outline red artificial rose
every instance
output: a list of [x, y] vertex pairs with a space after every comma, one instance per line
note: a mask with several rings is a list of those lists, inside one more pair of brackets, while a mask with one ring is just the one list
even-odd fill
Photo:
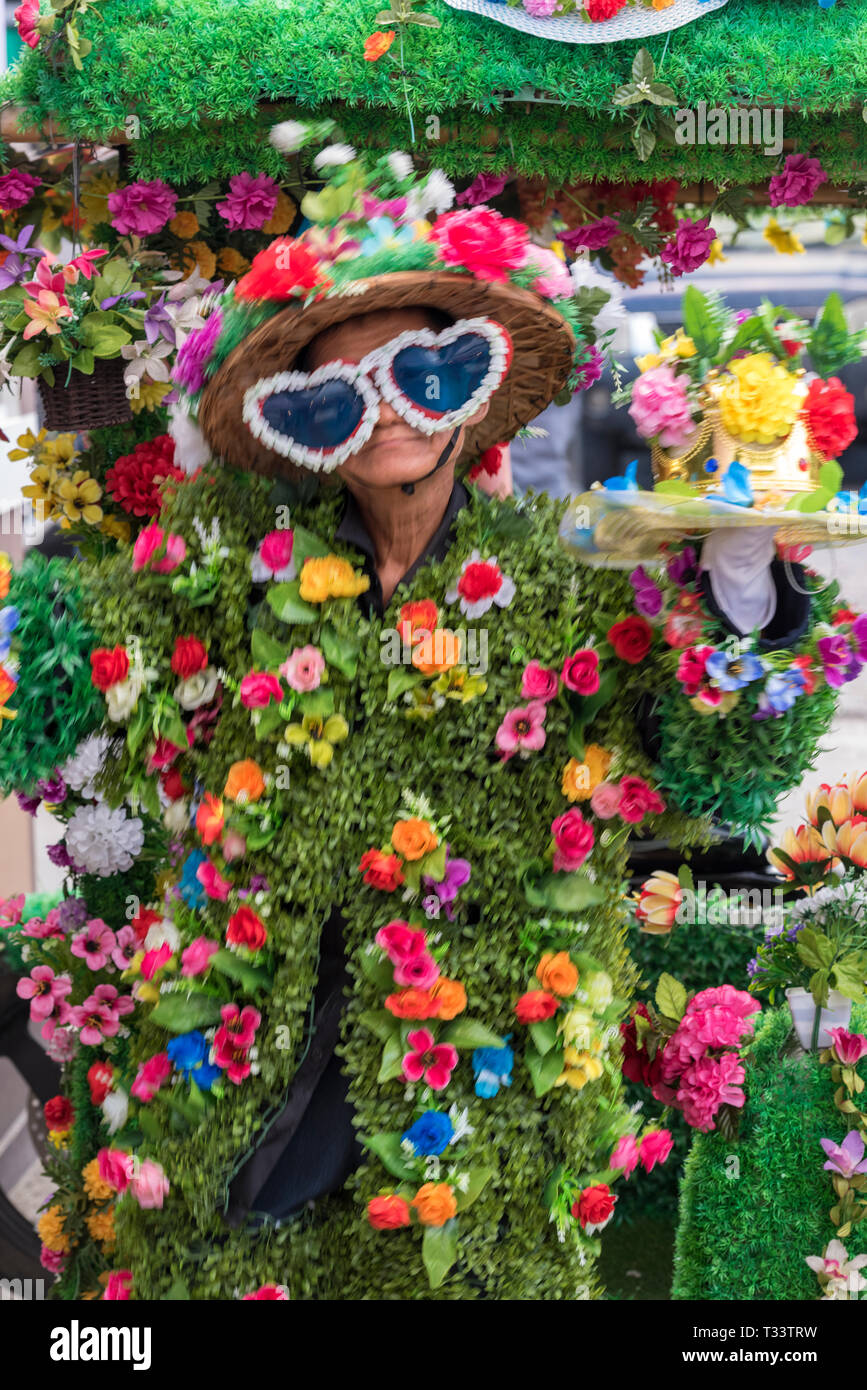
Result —
[[160, 782], [166, 796], [172, 801], [181, 800], [188, 790], [177, 768], [172, 768], [165, 769], [160, 775]]
[[665, 809], [665, 804], [641, 777], [625, 776], [620, 780], [621, 798], [618, 808], [618, 814], [628, 823], [637, 824], [648, 814], [660, 815]]
[[585, 1188], [582, 1192], [578, 1200], [572, 1207], [572, 1214], [585, 1230], [589, 1226], [598, 1228], [607, 1223], [613, 1212], [617, 1198], [611, 1191], [607, 1184], [599, 1184]]
[[304, 296], [313, 288], [327, 289], [331, 282], [322, 269], [316, 253], [302, 242], [283, 238], [272, 243], [254, 257], [250, 270], [235, 285], [235, 297], [244, 300], [286, 300], [298, 296]]
[[436, 630], [439, 615], [436, 603], [431, 600], [418, 600], [401, 606], [398, 629], [403, 643], [414, 644], [424, 636], [432, 633]]
[[45, 1121], [48, 1129], [62, 1133], [68, 1131], [74, 1123], [74, 1112], [70, 1101], [65, 1097], [58, 1095], [46, 1102], [43, 1109]]
[[809, 432], [818, 451], [827, 459], [836, 459], [855, 438], [857, 433], [854, 409], [854, 398], [837, 377], [832, 377], [825, 381], [817, 379], [810, 383], [803, 409]]
[[620, 1025], [622, 1045], [621, 1072], [627, 1080], [641, 1084], [650, 1089], [653, 1096], [663, 1104], [668, 1104], [674, 1099], [675, 1091], [664, 1083], [662, 1073], [663, 1046], [658, 1046], [653, 1056], [645, 1046], [638, 1047], [635, 1014], [649, 1021], [648, 1007], [639, 1002], [628, 1020]]
[[552, 1017], [559, 1007], [559, 1001], [551, 994], [543, 990], [531, 990], [524, 994], [517, 1002], [515, 1006], [515, 1011], [518, 1022], [522, 1024], [530, 1024], [543, 1021]]
[[104, 693], [113, 686], [125, 680], [129, 671], [129, 658], [124, 647], [119, 645], [112, 649], [100, 648], [93, 651], [90, 655], [92, 670], [92, 684]]
[[165, 434], [138, 444], [131, 454], [118, 458], [106, 475], [106, 489], [117, 505], [131, 515], [157, 517], [162, 505], [161, 486], [166, 479], [185, 480], [185, 474], [175, 463], [175, 445], [171, 435]]
[[94, 1106], [100, 1106], [112, 1088], [113, 1082], [113, 1069], [106, 1061], [96, 1061], [88, 1068], [87, 1079], [90, 1090], [91, 1101]]
[[554, 872], [577, 870], [589, 855], [594, 843], [594, 831], [577, 807], [573, 807], [554, 820], [551, 827], [556, 846], [553, 863]]
[[591, 649], [581, 649], [564, 661], [561, 675], [564, 686], [582, 696], [592, 695], [598, 691], [600, 682], [598, 667], [599, 662], [598, 653]]
[[609, 630], [607, 636], [619, 658], [633, 665], [640, 663], [646, 656], [652, 643], [652, 629], [643, 617], [633, 616], [614, 624]]
[[372, 1198], [368, 1204], [367, 1212], [370, 1225], [376, 1229], [395, 1229], [410, 1225], [410, 1211], [406, 1200], [395, 1193]]
[[230, 917], [227, 928], [226, 939], [230, 944], [244, 946], [253, 951], [257, 951], [263, 947], [267, 939], [267, 934], [264, 924], [259, 916], [250, 907], [242, 906]]
[[207, 649], [201, 641], [193, 635], [185, 636], [176, 639], [171, 661], [171, 668], [182, 680], [186, 680], [206, 667], [208, 663]]
[[363, 882], [383, 891], [392, 892], [405, 881], [397, 855], [385, 853], [373, 847], [363, 855], [358, 870], [363, 873]]

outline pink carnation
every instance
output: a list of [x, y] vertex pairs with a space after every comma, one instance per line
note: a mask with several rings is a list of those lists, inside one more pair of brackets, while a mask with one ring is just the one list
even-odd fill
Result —
[[56, 1274], [62, 1273], [65, 1269], [66, 1257], [64, 1253], [50, 1250], [47, 1246], [43, 1245], [40, 1252], [40, 1265], [51, 1273]]
[[200, 935], [182, 952], [182, 962], [181, 975], [188, 977], [194, 977], [202, 974], [208, 969], [211, 958], [219, 949], [218, 944]]
[[130, 1088], [131, 1095], [144, 1103], [149, 1103], [171, 1074], [172, 1066], [167, 1053], [163, 1052], [154, 1055], [141, 1065], [135, 1078]]
[[279, 669], [281, 674], [293, 690], [300, 693], [311, 692], [319, 687], [325, 668], [324, 656], [319, 649], [311, 645], [300, 648], [296, 648]]
[[552, 250], [531, 244], [527, 248], [525, 268], [538, 270], [538, 277], [532, 285], [535, 292], [549, 299], [572, 297], [573, 285], [569, 272], [562, 260]]
[[475, 206], [484, 203], [502, 193], [511, 176], [509, 172], [502, 174], [495, 174], [488, 172], [481, 172], [473, 181], [470, 186], [457, 196], [456, 203], [460, 205]]
[[274, 216], [278, 199], [278, 185], [271, 176], [265, 174], [253, 175], [246, 171], [230, 177], [228, 194], [225, 201], [216, 203], [216, 210], [228, 224], [230, 230], [259, 230]]
[[562, 233], [559, 238], [563, 245], [572, 251], [583, 248], [593, 251], [603, 249], [620, 231], [618, 222], [612, 216], [606, 216], [595, 221], [583, 224], [573, 230]]
[[177, 195], [171, 187], [158, 179], [150, 182], [138, 181], [108, 194], [108, 206], [113, 227], [123, 235], [147, 236], [160, 232], [175, 215]]
[[792, 154], [786, 158], [783, 171], [775, 175], [770, 179], [768, 191], [770, 205], [774, 207], [781, 206], [796, 207], [811, 201], [820, 185], [828, 178], [819, 160], [802, 154]]
[[282, 701], [283, 693], [280, 683], [276, 676], [268, 673], [251, 671], [240, 682], [240, 696], [242, 704], [249, 709], [263, 708], [269, 704], [272, 698], [278, 702]]
[[661, 253], [661, 260], [667, 264], [672, 275], [676, 277], [693, 272], [701, 266], [707, 259], [716, 236], [716, 232], [709, 224], [709, 217], [698, 221], [682, 218], [677, 225], [674, 238], [667, 242]]
[[[157, 524], [150, 524], [140, 532], [134, 544], [132, 570], [136, 572], [147, 569], [157, 573], [169, 573], [182, 563], [186, 555], [186, 545], [182, 536], [170, 533], [166, 534]], [[164, 545], [164, 553], [157, 559], [153, 558]]]
[[518, 269], [525, 264], [527, 241], [526, 229], [521, 223], [504, 217], [487, 206], [441, 214], [431, 229], [429, 239], [437, 246], [441, 260], [448, 265], [455, 265], [484, 280], [507, 283], [509, 269]]
[[7, 212], [19, 209], [29, 202], [37, 188], [41, 185], [42, 181], [22, 169], [12, 169], [0, 178], [0, 209]]
[[624, 1178], [628, 1178], [638, 1165], [639, 1159], [639, 1149], [634, 1135], [630, 1133], [621, 1137], [611, 1154], [609, 1161], [609, 1169], [622, 1169]]
[[160, 1164], [152, 1159], [143, 1159], [130, 1177], [129, 1186], [131, 1192], [141, 1209], [162, 1208], [170, 1187], [169, 1183]]
[[656, 439], [662, 447], [681, 447], [693, 432], [695, 427], [688, 403], [685, 378], [677, 375], [670, 365], [660, 365], [641, 375], [634, 384], [629, 412], [640, 435], [647, 440]]
[[119, 1193], [124, 1192], [129, 1185], [135, 1168], [135, 1160], [133, 1155], [125, 1151], [102, 1148], [97, 1154], [99, 1178]]
[[721, 1105], [727, 1104], [740, 1109], [746, 1099], [741, 1087], [745, 1077], [744, 1069], [736, 1053], [728, 1052], [718, 1058], [704, 1057], [692, 1064], [681, 1077], [676, 1098], [682, 1109], [686, 1121], [691, 1127], [707, 1132], [715, 1128], [714, 1117]]

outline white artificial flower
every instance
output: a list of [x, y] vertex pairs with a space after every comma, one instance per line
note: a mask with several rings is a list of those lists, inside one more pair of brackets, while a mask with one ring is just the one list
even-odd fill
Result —
[[172, 920], [168, 918], [162, 918], [159, 922], [153, 923], [149, 928], [144, 940], [143, 945], [145, 952], [157, 950], [164, 944], [168, 944], [172, 953], [176, 954], [180, 945], [180, 933]]
[[307, 140], [309, 127], [306, 123], [292, 120], [288, 120], [276, 124], [270, 128], [268, 139], [271, 145], [282, 152], [287, 153], [297, 152]]
[[67, 850], [72, 862], [84, 872], [104, 877], [129, 870], [144, 846], [144, 830], [140, 818], [130, 818], [122, 807], [113, 809], [102, 803], [96, 805], [79, 807], [68, 823], [65, 840]]
[[154, 382], [169, 383], [169, 369], [165, 359], [175, 350], [172, 344], [163, 338], [151, 346], [146, 339], [122, 346], [121, 354], [128, 364], [124, 370], [124, 381], [128, 385], [138, 381], [146, 375]]
[[822, 1257], [816, 1256], [805, 1257], [808, 1265], [819, 1277], [824, 1276], [828, 1281], [824, 1287], [823, 1301], [847, 1300], [867, 1289], [867, 1279], [859, 1272], [867, 1263], [867, 1254], [858, 1255], [850, 1260], [847, 1249], [839, 1239], [833, 1239], [828, 1244]]
[[571, 264], [569, 271], [573, 286], [573, 295], [578, 293], [581, 288], [601, 289], [610, 297], [597, 313], [594, 319], [594, 328], [598, 339], [612, 335], [625, 324], [627, 316], [622, 299], [622, 293], [614, 277], [597, 269], [587, 256], [579, 256]]
[[175, 347], [179, 350], [192, 331], [204, 327], [206, 321], [202, 311], [203, 303], [201, 296], [193, 296], [179, 301], [176, 300], [167, 305], [175, 332]]
[[410, 192], [406, 220], [411, 221], [426, 217], [429, 212], [440, 214], [449, 210], [453, 205], [455, 197], [455, 188], [442, 171], [438, 169], [433, 169], [423, 185]]
[[216, 668], [209, 666], [182, 681], [175, 688], [174, 697], [184, 710], [195, 710], [208, 703], [214, 698], [218, 683]]
[[392, 151], [387, 158], [387, 166], [394, 179], [401, 181], [411, 176], [414, 168], [412, 159], [408, 154], [402, 151]]
[[109, 1134], [114, 1134], [123, 1126], [127, 1118], [129, 1107], [129, 1101], [127, 1093], [123, 1090], [117, 1089], [108, 1093], [101, 1107], [103, 1115], [107, 1124]]
[[[202, 295], [211, 288], [211, 281], [201, 275], [197, 267], [185, 278], [180, 279], [172, 285], [166, 296], [168, 302], [177, 302]], [[163, 279], [167, 280], [174, 274], [166, 271]]]
[[61, 774], [68, 787], [77, 792], [85, 799], [93, 799], [99, 796], [94, 783], [97, 776], [102, 768], [112, 740], [107, 735], [91, 735], [77, 745], [75, 752], [60, 769]]
[[143, 684], [142, 674], [132, 669], [126, 679], [113, 685], [105, 693], [108, 718], [115, 722], [125, 721], [136, 709]]
[[317, 154], [313, 161], [314, 169], [321, 170], [325, 168], [341, 166], [356, 158], [356, 151], [351, 145], [338, 143], [326, 147]]
[[192, 475], [200, 468], [205, 466], [211, 459], [211, 450], [197, 424], [192, 418], [178, 403], [169, 406], [169, 432], [175, 444], [175, 462], [188, 475]]
[[172, 834], [181, 835], [189, 828], [189, 803], [183, 798], [170, 803], [163, 813], [163, 822], [165, 826]]

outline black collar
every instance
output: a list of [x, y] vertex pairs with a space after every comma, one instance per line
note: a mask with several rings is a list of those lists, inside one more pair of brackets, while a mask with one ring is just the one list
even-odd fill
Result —
[[[382, 589], [375, 567], [374, 549], [356, 501], [352, 494], [348, 493], [344, 513], [335, 534], [337, 539], [345, 542], [360, 551], [364, 557], [364, 570], [370, 579], [370, 587], [359, 599], [368, 617], [373, 612], [381, 617], [384, 612]], [[461, 483], [456, 481], [441, 521], [424, 552], [400, 580], [401, 584], [409, 582], [423, 565], [430, 561], [441, 561], [449, 549], [452, 529], [457, 515], [469, 503], [469, 495]]]

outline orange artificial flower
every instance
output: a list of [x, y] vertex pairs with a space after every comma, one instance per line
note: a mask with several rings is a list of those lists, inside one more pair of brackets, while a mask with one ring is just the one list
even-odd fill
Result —
[[275, 210], [270, 219], [263, 224], [262, 230], [269, 236], [281, 235], [289, 230], [296, 215], [297, 205], [283, 190], [278, 190]]
[[415, 1209], [422, 1225], [434, 1227], [440, 1227], [457, 1214], [457, 1203], [451, 1187], [446, 1183], [432, 1183], [428, 1182], [421, 1187], [410, 1204]]
[[465, 988], [461, 982], [449, 979], [441, 976], [431, 988], [430, 993], [432, 1000], [439, 1002], [440, 1008], [437, 1016], [446, 1021], [451, 1020], [466, 1009], [467, 999]]
[[193, 238], [200, 229], [200, 224], [194, 212], [190, 211], [181, 211], [168, 224], [170, 231], [180, 238], [186, 240]]
[[208, 846], [212, 845], [220, 838], [224, 825], [224, 808], [222, 800], [207, 792], [203, 797], [196, 815], [196, 827], [204, 845]]
[[0, 552], [0, 600], [4, 599], [8, 596], [11, 580], [11, 563], [9, 555], [5, 552]]
[[217, 259], [217, 265], [220, 271], [227, 275], [240, 276], [250, 269], [250, 261], [233, 247], [224, 247], [219, 253]]
[[580, 974], [565, 950], [555, 953], [544, 953], [536, 970], [536, 975], [544, 989], [562, 998], [572, 995], [577, 987]]
[[265, 783], [259, 765], [251, 758], [233, 764], [229, 770], [223, 796], [241, 805], [258, 801], [265, 791]]
[[434, 997], [434, 991], [409, 987], [388, 996], [385, 1001], [385, 1008], [397, 1018], [423, 1020], [441, 1016], [442, 1000]]
[[437, 834], [426, 820], [411, 818], [397, 821], [391, 834], [391, 843], [396, 852], [409, 861], [418, 861], [436, 848], [439, 842]]
[[586, 747], [583, 761], [573, 758], [566, 764], [563, 772], [561, 788], [563, 794], [571, 802], [588, 800], [597, 786], [605, 780], [612, 761], [611, 754], [599, 745], [591, 744]]
[[405, 603], [401, 608], [398, 629], [402, 642], [413, 645], [423, 635], [433, 632], [436, 627], [439, 615], [436, 603], [430, 599]]
[[460, 639], [456, 633], [448, 629], [436, 629], [423, 637], [412, 653], [412, 664], [423, 675], [435, 675], [446, 671], [457, 665], [460, 659]]
[[367, 37], [364, 43], [364, 61], [376, 61], [389, 50], [396, 36], [396, 31], [390, 30], [383, 32], [375, 33]]

